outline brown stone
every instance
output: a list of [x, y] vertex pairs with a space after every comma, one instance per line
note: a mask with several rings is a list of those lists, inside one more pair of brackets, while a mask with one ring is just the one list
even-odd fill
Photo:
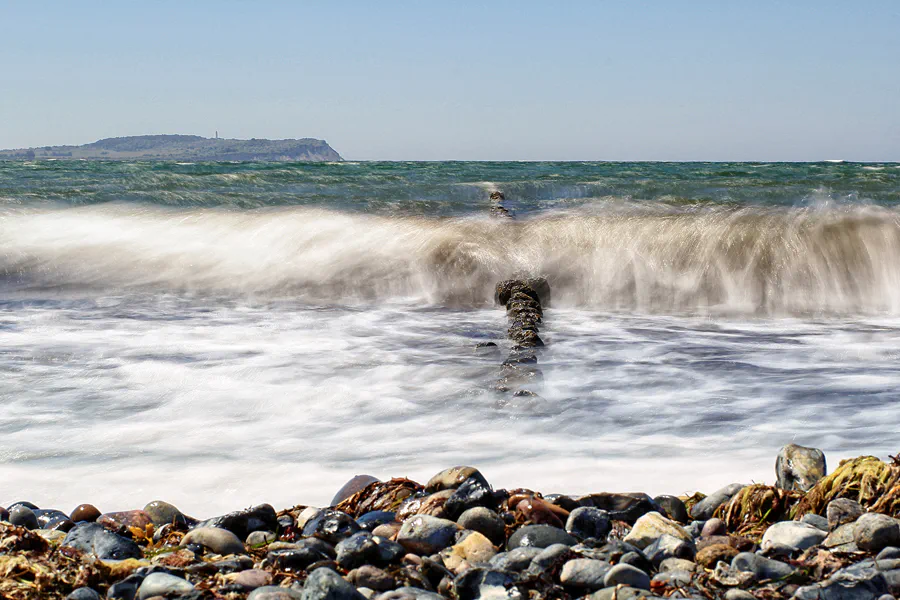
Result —
[[243, 571], [224, 575], [224, 579], [228, 582], [242, 587], [246, 590], [250, 590], [272, 584], [272, 575], [266, 571], [259, 569], [248, 569]]
[[396, 585], [394, 578], [382, 569], [369, 565], [365, 565], [349, 572], [347, 579], [357, 587], [364, 587], [376, 591], [385, 591], [393, 589]]
[[372, 532], [373, 536], [378, 536], [387, 539], [395, 539], [403, 524], [397, 522], [378, 525]]
[[101, 516], [101, 512], [94, 506], [90, 504], [81, 504], [74, 509], [70, 515], [70, 519], [74, 522], [77, 523], [81, 521], [94, 522]]
[[721, 544], [714, 544], [704, 548], [697, 553], [694, 561], [706, 568], [713, 569], [721, 561], [728, 563], [739, 553], [737, 549], [731, 545]]

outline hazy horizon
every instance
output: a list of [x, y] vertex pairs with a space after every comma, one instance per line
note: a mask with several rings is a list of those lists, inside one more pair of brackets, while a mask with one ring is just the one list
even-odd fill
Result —
[[347, 160], [393, 160], [810, 162], [838, 159], [857, 162], [900, 161], [900, 39], [900, 7], [886, 0], [848, 6], [839, 3], [765, 2], [740, 7], [712, 2], [573, 3], [551, 7], [530, 2], [437, 7], [395, 2], [386, 7], [353, 2], [339, 6], [301, 6], [279, 2], [249, 5], [160, 2], [152, 7], [88, 3], [7, 4], [0, 8], [6, 41], [6, 92], [0, 99], [0, 148], [87, 144], [103, 138], [166, 133], [240, 138], [323, 138]]

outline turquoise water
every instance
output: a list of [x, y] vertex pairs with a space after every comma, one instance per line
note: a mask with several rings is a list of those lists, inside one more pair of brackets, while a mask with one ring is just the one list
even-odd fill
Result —
[[[789, 441], [823, 448], [831, 465], [847, 455], [896, 453], [900, 440], [896, 422], [900, 366], [900, 164], [445, 163], [209, 164], [48, 162], [0, 164], [0, 480], [0, 505], [25, 498], [47, 508], [91, 501], [104, 510], [136, 508], [159, 496], [201, 517], [262, 501], [280, 506], [326, 502], [346, 478], [360, 472], [425, 479], [448, 464], [476, 464], [496, 486], [524, 485], [547, 492], [642, 491], [679, 494], [739, 481], [773, 481], [777, 448]], [[546, 276], [554, 292], [540, 334], [548, 344], [538, 360], [544, 376], [533, 397], [506, 397], [492, 389], [507, 348], [505, 315], [491, 303], [495, 282], [519, 274]], [[492, 218], [490, 193], [497, 190], [514, 218]], [[490, 340], [501, 346], [497, 355], [474, 352], [475, 343]]]

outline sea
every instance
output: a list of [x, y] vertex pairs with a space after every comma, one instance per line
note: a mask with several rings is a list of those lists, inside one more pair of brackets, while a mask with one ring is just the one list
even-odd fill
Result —
[[[286, 163], [81, 162], [0, 162], [0, 506], [21, 500], [66, 511], [85, 501], [105, 511], [132, 509], [161, 498], [200, 518], [264, 502], [275, 506], [324, 505], [351, 475], [404, 476], [423, 481], [446, 466], [476, 465], [495, 487], [525, 487], [549, 493], [616, 491], [680, 494], [707, 492], [733, 482], [774, 483], [776, 452], [790, 442], [824, 449], [830, 469], [847, 457], [869, 454], [884, 458], [900, 449], [900, 165], [841, 163], [372, 162]], [[520, 276], [545, 276], [553, 291], [541, 325], [543, 379], [530, 388], [536, 396], [512, 397], [495, 386], [508, 346], [505, 311], [492, 302], [497, 282]], [[491, 216], [491, 192], [501, 192], [512, 219]], [[475, 348], [482, 342], [495, 342], [497, 352]]]

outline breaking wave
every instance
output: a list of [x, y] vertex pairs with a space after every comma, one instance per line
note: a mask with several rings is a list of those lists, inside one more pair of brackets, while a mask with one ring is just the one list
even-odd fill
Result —
[[518, 273], [546, 275], [552, 286], [556, 306], [649, 311], [732, 311], [770, 314], [900, 312], [900, 211], [892, 208], [860, 205], [804, 207], [732, 207], [674, 208], [670, 205], [615, 203], [591, 210], [549, 212], [517, 221], [472, 217], [437, 218], [384, 216], [295, 207], [247, 211], [202, 208], [180, 209], [119, 204], [57, 209], [4, 208], [0, 215], [0, 291], [9, 296], [48, 293], [179, 292], [297, 298], [308, 302], [349, 303], [412, 298], [437, 305], [478, 306], [490, 303], [495, 282]]

